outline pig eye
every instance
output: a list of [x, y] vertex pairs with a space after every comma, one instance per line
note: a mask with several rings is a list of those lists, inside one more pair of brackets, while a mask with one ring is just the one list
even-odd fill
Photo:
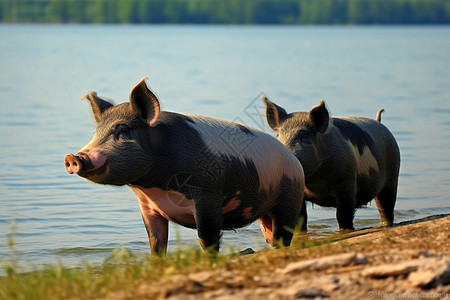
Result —
[[310, 136], [304, 136], [300, 137], [300, 142], [305, 145], [311, 144], [312, 142], [312, 140]]
[[114, 138], [117, 140], [122, 137], [123, 138], [129, 139], [130, 137], [130, 130], [128, 126], [124, 124], [120, 124], [116, 126], [114, 130]]

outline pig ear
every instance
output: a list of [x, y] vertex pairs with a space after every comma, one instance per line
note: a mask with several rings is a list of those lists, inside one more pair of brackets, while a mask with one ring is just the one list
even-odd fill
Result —
[[97, 96], [97, 92], [92, 91], [81, 97], [81, 99], [85, 99], [89, 101], [90, 103], [94, 118], [97, 124], [101, 119], [103, 112], [113, 106], [115, 105], [110, 102], [105, 100], [104, 100]]
[[270, 101], [263, 95], [262, 98], [265, 104], [266, 108], [266, 119], [269, 125], [272, 129], [276, 131], [279, 127], [281, 123], [286, 117], [287, 114], [285, 110], [274, 103]]
[[309, 113], [309, 118], [310, 120], [314, 125], [318, 131], [318, 132], [323, 133], [326, 131], [329, 126], [330, 119], [328, 110], [327, 109], [325, 105], [325, 101], [323, 100], [322, 100], [319, 105], [316, 106], [311, 109]]
[[131, 92], [130, 97], [131, 108], [135, 113], [139, 113], [146, 121], [150, 126], [153, 126], [159, 116], [160, 108], [159, 102], [157, 98], [148, 88], [145, 81], [148, 77], [144, 77], [139, 83], [135, 85]]

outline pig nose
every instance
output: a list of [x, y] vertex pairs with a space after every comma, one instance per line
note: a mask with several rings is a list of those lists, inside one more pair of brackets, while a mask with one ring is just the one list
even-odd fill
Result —
[[65, 157], [65, 167], [67, 171], [69, 174], [78, 173], [82, 168], [82, 163], [77, 156], [75, 156], [72, 154], [67, 154]]

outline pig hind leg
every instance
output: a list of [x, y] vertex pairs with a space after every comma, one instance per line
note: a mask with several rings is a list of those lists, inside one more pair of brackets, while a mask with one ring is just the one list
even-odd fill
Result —
[[[274, 240], [273, 227], [274, 227], [272, 215], [267, 214], [259, 218], [260, 227], [266, 242], [273, 246], [276, 244], [274, 244]], [[302, 204], [302, 205], [299, 222], [300, 222], [302, 231], [306, 231], [307, 229], [307, 218], [306, 203], [303, 199]], [[297, 227], [298, 223], [298, 221], [296, 225]]]
[[199, 240], [200, 244], [205, 251], [214, 250], [218, 251], [220, 247], [220, 243], [222, 226], [223, 220], [220, 206], [211, 206], [211, 203], [221, 203], [218, 199], [222, 198], [211, 195], [207, 196], [205, 195], [196, 201], [196, 223]]
[[299, 224], [302, 206], [303, 199], [302, 192], [297, 192], [294, 190], [289, 189], [282, 193], [277, 200], [277, 204], [272, 211], [272, 218], [273, 240], [272, 245], [275, 245], [281, 241], [284, 246], [289, 246], [293, 237], [293, 233]]
[[394, 187], [387, 187], [380, 192], [375, 198], [376, 203], [380, 216], [381, 221], [384, 226], [392, 226], [394, 221], [394, 208], [396, 200], [397, 190], [396, 184]]
[[273, 220], [271, 215], [267, 214], [266, 214], [259, 218], [260, 227], [266, 242], [273, 246], [274, 245], [273, 240]]

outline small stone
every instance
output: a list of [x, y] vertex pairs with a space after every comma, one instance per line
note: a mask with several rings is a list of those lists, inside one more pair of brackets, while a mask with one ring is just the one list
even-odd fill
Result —
[[325, 276], [327, 277], [322, 277], [320, 278], [316, 281], [314, 283], [315, 286], [320, 286], [323, 291], [328, 292], [332, 292], [336, 290], [340, 287], [340, 280], [338, 277], [334, 276]]
[[426, 289], [435, 287], [439, 285], [445, 285], [450, 283], [450, 262], [445, 260], [432, 259], [434, 260], [427, 260], [428, 262], [420, 266], [417, 271], [413, 272], [408, 276], [408, 280], [413, 286], [417, 287], [428, 288]]
[[251, 248], [247, 248], [245, 249], [240, 251], [239, 254], [242, 255], [246, 255], [253, 254], [256, 252]]
[[195, 282], [202, 283], [208, 280], [213, 276], [213, 272], [208, 271], [204, 271], [204, 272], [195, 273], [193, 274], [189, 274], [188, 277], [189, 279]]
[[365, 255], [354, 253], [345, 253], [343, 254], [335, 255], [314, 259], [292, 263], [285, 267], [282, 272], [285, 274], [295, 272], [300, 272], [306, 270], [317, 271], [326, 269], [334, 267], [342, 267], [352, 265], [363, 264], [367, 262]]
[[385, 278], [390, 276], [394, 276], [405, 275], [417, 270], [418, 268], [417, 263], [413, 261], [409, 261], [405, 263], [394, 264], [394, 265], [390, 264], [386, 264], [372, 267], [366, 269], [362, 271], [362, 275], [367, 277], [378, 278]]
[[329, 296], [329, 295], [320, 290], [310, 289], [303, 289], [305, 290], [300, 290], [296, 292], [295, 297], [298, 298], [305, 298], [309, 299], [320, 298], [328, 298]]

